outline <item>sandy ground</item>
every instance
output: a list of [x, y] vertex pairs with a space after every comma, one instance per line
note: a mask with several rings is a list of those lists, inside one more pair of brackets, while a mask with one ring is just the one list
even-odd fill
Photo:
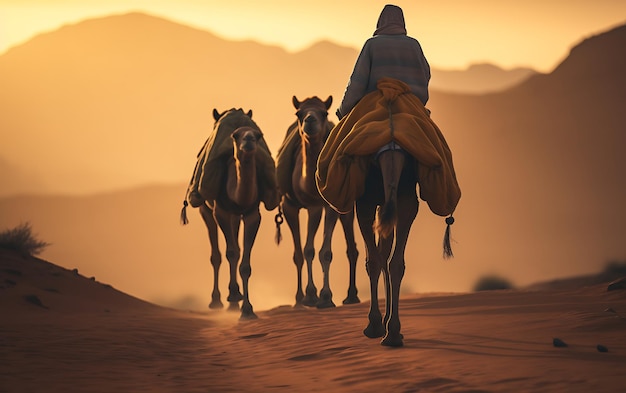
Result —
[[[238, 312], [216, 311], [197, 313], [162, 308], [124, 294], [105, 284], [41, 260], [0, 249], [0, 392], [611, 392], [623, 390], [626, 383], [626, 290], [607, 291], [607, 283], [569, 290], [557, 289], [494, 291], [466, 294], [420, 294], [402, 297], [400, 308], [405, 347], [389, 348], [381, 346], [378, 339], [368, 339], [360, 333], [365, 326], [368, 303], [323, 310], [285, 306], [266, 311], [255, 311], [260, 319], [240, 322]], [[552, 345], [555, 337], [568, 344], [565, 348]], [[608, 352], [598, 351], [599, 344]]]

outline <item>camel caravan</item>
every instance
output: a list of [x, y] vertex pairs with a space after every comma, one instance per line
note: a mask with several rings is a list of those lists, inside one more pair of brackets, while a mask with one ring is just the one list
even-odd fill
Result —
[[[214, 272], [214, 285], [209, 308], [223, 308], [218, 283], [221, 254], [218, 247], [218, 226], [226, 239], [226, 255], [230, 268], [228, 295], [229, 309], [238, 311], [241, 300], [241, 319], [256, 318], [249, 298], [248, 287], [251, 270], [251, 253], [261, 220], [260, 207], [261, 201], [268, 211], [277, 210], [275, 218], [276, 242], [280, 244], [282, 222], [286, 221], [293, 239], [293, 262], [296, 267], [296, 284], [295, 305], [322, 308], [335, 307], [329, 281], [330, 268], [333, 257], [331, 242], [337, 221], [342, 223], [350, 272], [348, 292], [343, 304], [359, 303], [356, 282], [358, 252], [354, 235], [355, 215], [366, 250], [365, 263], [370, 282], [370, 309], [364, 335], [370, 338], [382, 338], [381, 344], [395, 347], [403, 345], [403, 336], [400, 332], [399, 305], [400, 288], [405, 268], [405, 250], [412, 224], [418, 213], [419, 197], [426, 202], [433, 213], [446, 218], [443, 246], [443, 257], [453, 257], [450, 242], [450, 227], [461, 193], [453, 166], [452, 155], [443, 135], [420, 100], [410, 93], [408, 85], [396, 79], [382, 78], [377, 85], [377, 90], [368, 94], [336, 125], [327, 118], [332, 96], [323, 101], [315, 96], [300, 101], [295, 95], [291, 101], [296, 110], [296, 118], [290, 125], [274, 160], [259, 128], [252, 119], [252, 111], [233, 109], [220, 113], [215, 109], [213, 131], [200, 151], [181, 211], [181, 222], [188, 223], [186, 207], [198, 208], [207, 228], [212, 251], [210, 259]], [[323, 283], [319, 293], [313, 279], [312, 269], [315, 252], [314, 238], [324, 216], [323, 238], [318, 257], [323, 273]], [[379, 310], [378, 284], [382, 273], [385, 291], [385, 314]], [[302, 244], [299, 214], [304, 209], [308, 216], [305, 244]], [[240, 223], [244, 221], [243, 254], [238, 243]], [[301, 274], [306, 261], [306, 288]], [[237, 278], [239, 272], [243, 288], [241, 294]]]

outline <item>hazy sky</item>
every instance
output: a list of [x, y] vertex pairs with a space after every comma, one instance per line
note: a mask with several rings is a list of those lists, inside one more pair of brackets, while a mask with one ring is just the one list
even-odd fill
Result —
[[[78, 22], [83, 19], [131, 11], [142, 11], [207, 30], [229, 39], [254, 39], [261, 42], [279, 45], [291, 51], [301, 49], [320, 39], [328, 39], [358, 49], [373, 32], [380, 10], [389, 1], [367, 0], [319, 0], [308, 2], [288, 0], [222, 0], [0, 0], [0, 54], [40, 32], [51, 31], [65, 24]], [[408, 33], [420, 41], [431, 64], [440, 68], [463, 68], [471, 63], [490, 62], [506, 68], [518, 66], [529, 66], [548, 73], [568, 54], [570, 48], [584, 38], [626, 22], [626, 0], [441, 0], [433, 1], [399, 0], [393, 2], [404, 9]]]

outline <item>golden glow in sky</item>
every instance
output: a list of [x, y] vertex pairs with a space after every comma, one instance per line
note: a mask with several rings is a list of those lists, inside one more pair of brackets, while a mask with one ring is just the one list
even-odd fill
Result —
[[[248, 39], [281, 46], [290, 51], [300, 50], [321, 39], [325, 39], [358, 49], [373, 32], [380, 10], [390, 1], [356, 0], [343, 1], [327, 0], [304, 2], [289, 0], [244, 1], [240, 0], [219, 1], [209, 0], [0, 0], [0, 54], [40, 33], [54, 30], [65, 24], [72, 24], [84, 19], [135, 11], [144, 12], [209, 31], [224, 38], [237, 40]], [[453, 0], [427, 1], [404, 0], [392, 2], [404, 9], [408, 33], [419, 40], [431, 65], [440, 68], [463, 68], [472, 63], [490, 62], [505, 68], [528, 66], [543, 72], [549, 72], [567, 55], [571, 47], [587, 37], [599, 33], [626, 22], [626, 0], [527, 0], [522, 2], [515, 0]]]

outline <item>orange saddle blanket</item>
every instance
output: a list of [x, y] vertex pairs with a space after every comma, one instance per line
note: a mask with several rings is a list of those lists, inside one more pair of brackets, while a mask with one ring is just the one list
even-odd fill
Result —
[[416, 159], [420, 198], [427, 202], [431, 211], [440, 216], [446, 216], [453, 213], [460, 199], [461, 191], [457, 181], [450, 149], [443, 135], [420, 100], [410, 92], [409, 86], [399, 80], [383, 77], [378, 83], [377, 90], [368, 94], [332, 129], [319, 157], [316, 180], [319, 191], [328, 203], [338, 212], [345, 213], [351, 210], [355, 201], [363, 194], [366, 175], [371, 157], [383, 146], [393, 140]]

